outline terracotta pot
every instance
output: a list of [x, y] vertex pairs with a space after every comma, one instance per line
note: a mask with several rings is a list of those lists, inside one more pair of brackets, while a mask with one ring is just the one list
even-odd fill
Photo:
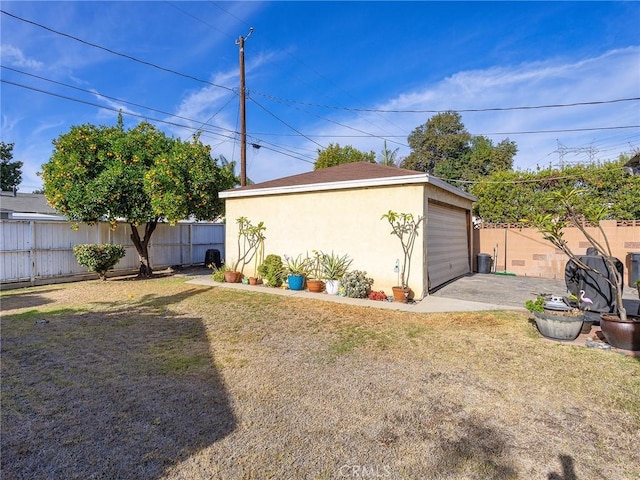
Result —
[[614, 347], [626, 350], [636, 351], [640, 351], [640, 315], [627, 315], [627, 321], [623, 322], [618, 315], [612, 314], [601, 314], [600, 319], [600, 327], [607, 343]]
[[242, 273], [240, 272], [226, 271], [225, 274], [225, 282], [228, 283], [237, 283], [241, 282], [242, 277]]
[[249, 284], [252, 285], [257, 285], [258, 283], [258, 278], [256, 277], [249, 277]]
[[306, 283], [308, 288], [309, 292], [318, 293], [320, 293], [324, 291], [325, 286], [323, 281], [315, 279], [307, 279]]
[[583, 327], [584, 320], [584, 316], [574, 317], [555, 314], [545, 311], [545, 313], [538, 312], [534, 312], [536, 325], [540, 333], [545, 337], [556, 340], [567, 341], [575, 340], [580, 334]]
[[403, 303], [407, 303], [410, 297], [411, 291], [409, 288], [405, 288], [398, 286], [394, 286], [396, 287], [392, 287], [394, 299], [396, 302]]

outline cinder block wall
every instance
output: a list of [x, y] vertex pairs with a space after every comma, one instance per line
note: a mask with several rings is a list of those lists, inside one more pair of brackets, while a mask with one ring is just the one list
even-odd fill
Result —
[[[477, 271], [477, 254], [486, 253], [492, 256], [497, 271], [506, 271], [521, 276], [531, 276], [547, 278], [564, 278], [564, 270], [568, 257], [544, 239], [537, 229], [521, 227], [517, 225], [502, 224], [474, 230], [474, 271]], [[629, 283], [630, 252], [640, 253], [640, 220], [626, 222], [611, 220], [600, 223], [609, 241], [613, 255], [620, 259], [625, 265], [625, 283]], [[573, 252], [584, 254], [590, 245], [579, 230], [575, 228], [567, 228], [564, 236]], [[589, 227], [587, 231], [599, 241], [605, 240], [600, 231], [594, 227]]]

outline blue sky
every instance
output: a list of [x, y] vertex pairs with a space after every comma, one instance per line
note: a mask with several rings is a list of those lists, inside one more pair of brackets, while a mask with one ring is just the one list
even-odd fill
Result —
[[[123, 109], [127, 128], [147, 119], [172, 136], [186, 138], [202, 127], [202, 140], [213, 147], [213, 155], [239, 161], [238, 37], [256, 29], [246, 42], [247, 128], [247, 168], [249, 179], [259, 182], [312, 170], [318, 149], [337, 143], [380, 154], [384, 141], [402, 157], [410, 153], [406, 136], [438, 111], [456, 110], [470, 133], [486, 135], [496, 143], [507, 137], [519, 145], [514, 167], [522, 170], [558, 164], [561, 156], [565, 162], [613, 159], [640, 149], [640, 100], [640, 82], [640, 3], [632, 2], [147, 2], [2, 2], [1, 140], [15, 143], [14, 159], [24, 161], [22, 193], [42, 187], [37, 173], [52, 153], [52, 140], [80, 123], [115, 124], [118, 109]], [[576, 104], [596, 104], [546, 108], [494, 110], [498, 108]]]

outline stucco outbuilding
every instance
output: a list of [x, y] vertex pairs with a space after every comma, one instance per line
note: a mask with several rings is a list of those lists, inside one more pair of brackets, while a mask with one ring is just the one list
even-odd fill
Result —
[[[364, 162], [350, 163], [221, 192], [220, 197], [226, 200], [226, 245], [227, 259], [230, 264], [235, 253], [238, 233], [235, 218], [247, 217], [254, 225], [262, 221], [266, 227], [265, 254], [273, 254], [295, 256], [316, 250], [346, 254], [353, 258], [352, 269], [365, 270], [375, 281], [373, 288], [390, 294], [392, 286], [398, 285], [397, 261], [402, 261], [402, 251], [399, 239], [391, 234], [390, 224], [380, 216], [391, 210], [423, 217], [411, 262], [411, 276], [408, 283], [418, 298], [428, 295], [429, 291], [471, 271], [472, 234], [471, 209], [475, 197], [429, 174]], [[245, 274], [255, 273], [245, 270]]]

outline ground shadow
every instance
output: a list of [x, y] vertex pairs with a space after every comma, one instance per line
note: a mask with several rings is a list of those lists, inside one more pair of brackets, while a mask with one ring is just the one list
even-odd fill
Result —
[[194, 289], [174, 296], [164, 296], [160, 303], [149, 296], [106, 314], [87, 312], [57, 316], [45, 325], [30, 325], [11, 331], [10, 323], [3, 325], [2, 353], [2, 471], [5, 478], [82, 478], [159, 479], [167, 469], [224, 437], [234, 429], [236, 422], [224, 384], [216, 368], [205, 328], [199, 318], [178, 316], [167, 307], [190, 295], [202, 294], [204, 289]]
[[451, 474], [473, 472], [482, 474], [484, 478], [501, 479], [505, 480], [518, 478], [518, 474], [509, 456], [508, 445], [497, 430], [477, 422], [473, 419], [466, 419], [460, 427], [461, 432], [457, 439], [441, 439], [437, 448], [434, 463], [432, 467], [434, 472]]
[[562, 469], [562, 473], [560, 474], [553, 472], [549, 473], [547, 477], [550, 480], [578, 480], [578, 477], [576, 475], [574, 465], [574, 461], [572, 457], [567, 455], [559, 455], [559, 457]]
[[0, 299], [0, 306], [3, 311], [41, 306], [52, 302], [52, 300], [46, 298], [45, 294], [56, 289], [38, 290], [33, 290], [26, 288], [22, 288], [24, 289], [5, 291]]

